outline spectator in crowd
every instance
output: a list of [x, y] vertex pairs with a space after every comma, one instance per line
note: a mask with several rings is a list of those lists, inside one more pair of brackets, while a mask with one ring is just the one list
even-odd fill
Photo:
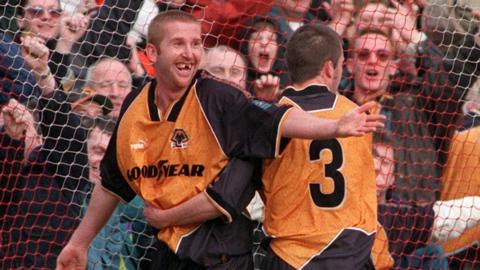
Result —
[[[159, 263], [188, 267], [202, 267], [242, 268], [251, 266], [251, 223], [241, 212], [253, 195], [253, 189], [247, 193], [250, 183], [250, 174], [253, 168], [238, 159], [228, 162], [229, 157], [259, 157], [274, 156], [280, 141], [276, 136], [312, 138], [341, 137], [364, 134], [382, 126], [379, 122], [383, 117], [363, 114], [371, 107], [371, 103], [349, 112], [338, 121], [315, 118], [300, 110], [284, 106], [280, 107], [263, 102], [249, 100], [237, 89], [213, 79], [198, 77], [196, 72], [203, 55], [200, 23], [188, 13], [177, 11], [168, 11], [158, 15], [149, 26], [149, 40], [147, 52], [157, 71], [155, 80], [131, 95], [123, 106], [120, 121], [102, 162], [102, 187], [95, 187], [91, 204], [83, 221], [58, 258], [59, 269], [75, 265], [85, 267], [86, 247], [109, 217], [118, 202], [117, 197], [106, 191], [110, 190], [126, 201], [130, 201], [138, 192], [146, 202], [145, 215], [149, 223], [160, 229], [157, 244], [160, 255], [155, 257]], [[218, 219], [198, 224], [211, 215], [218, 216], [223, 215], [231, 225]], [[171, 218], [156, 220], [158, 212], [172, 214]], [[181, 225], [164, 228], [162, 220]], [[152, 186], [152, 177], [164, 179]], [[176, 212], [177, 208], [186, 205], [186, 211]], [[164, 171], [165, 166], [178, 169]], [[145, 166], [150, 166], [152, 170], [141, 170]], [[230, 245], [219, 245], [218, 240]], [[162, 146], [154, 149], [150, 145]], [[208, 208], [206, 212], [202, 210], [204, 206]], [[203, 150], [209, 148], [208, 154]]]
[[240, 53], [232, 48], [225, 45], [220, 45], [207, 50], [204, 61], [204, 69], [214, 76], [227, 82], [231, 83], [241, 89], [246, 90], [246, 84], [247, 64], [244, 56]]
[[[130, 203], [118, 205], [110, 219], [91, 244], [88, 253], [88, 264], [87, 269], [110, 269], [114, 268], [123, 269], [148, 269], [147, 249], [153, 245], [154, 239], [154, 229], [147, 224], [143, 216], [143, 202], [139, 197], [135, 197]], [[111, 137], [116, 122], [114, 118], [106, 117], [96, 117], [94, 126], [91, 129], [88, 138], [89, 168], [89, 180], [95, 185], [101, 185], [100, 172], [100, 162], [104, 155]]]
[[248, 62], [247, 85], [247, 90], [251, 93], [255, 93], [255, 84], [257, 80], [266, 75], [278, 77], [281, 89], [290, 83], [284, 58], [286, 40], [280, 33], [276, 23], [274, 20], [267, 18], [257, 17], [246, 23], [246, 27], [247, 31], [242, 35], [243, 44], [242, 42], [241, 52], [247, 56]]
[[72, 105], [72, 110], [78, 113], [79, 115], [88, 117], [93, 118], [103, 115], [108, 115], [112, 111], [113, 107], [113, 103], [108, 97], [98, 94], [93, 90], [89, 88], [85, 88], [82, 93], [78, 94], [71, 94]]
[[396, 49], [397, 57], [401, 63], [399, 66], [402, 72], [410, 73], [414, 76], [418, 73], [415, 67], [417, 54], [418, 55], [423, 53], [418, 53], [419, 45], [422, 52], [421, 46], [425, 46], [424, 42], [427, 41], [428, 36], [417, 28], [418, 6], [412, 1], [403, 2], [401, 3], [394, 0], [387, 1], [367, 1], [366, 4], [360, 7], [355, 20], [355, 24], [352, 25], [353, 33], [370, 29], [379, 30], [390, 36], [392, 41], [396, 43]]
[[[23, 58], [31, 57], [35, 58], [38, 62], [48, 62], [48, 67], [41, 70], [37, 68], [37, 65], [30, 65], [30, 69], [35, 77], [37, 83], [44, 89], [42, 93], [49, 94], [44, 90], [53, 91], [56, 87], [61, 85], [61, 81], [67, 74], [71, 59], [73, 45], [80, 40], [87, 28], [90, 18], [80, 13], [69, 14], [63, 13], [58, 0], [25, 0], [20, 3], [18, 12], [17, 23], [21, 31], [16, 34], [15, 41], [21, 44], [22, 54]], [[47, 46], [46, 51], [42, 45]], [[12, 57], [22, 57], [19, 55]], [[35, 63], [27, 59], [30, 63]]]
[[[247, 69], [245, 57], [240, 53], [230, 47], [223, 45], [222, 45], [208, 49], [206, 55], [204, 62], [204, 69], [211, 74], [216, 77], [231, 83], [243, 91], [247, 96], [251, 96], [252, 94], [246, 90], [246, 79]], [[277, 76], [270, 75], [263, 75], [256, 79], [253, 86], [253, 94], [257, 99], [271, 102], [275, 102], [280, 90], [280, 82]]]
[[[23, 106], [13, 99], [9, 99], [8, 95], [0, 94], [0, 142], [2, 146], [0, 152], [0, 236], [3, 232], [8, 230], [8, 214], [8, 210], [14, 202], [13, 197], [15, 190], [16, 183], [21, 172], [23, 162], [25, 157], [28, 157], [28, 152], [32, 150], [38, 143], [40, 139], [34, 125], [27, 126], [20, 124], [25, 123], [32, 124], [32, 121], [23, 120], [32, 116]], [[3, 110], [8, 110], [8, 113], [2, 114]], [[19, 124], [15, 124], [18, 120]], [[2, 120], [5, 118], [7, 121]]]
[[113, 108], [110, 115], [114, 117], [119, 117], [120, 109], [125, 98], [132, 90], [132, 76], [127, 66], [118, 60], [111, 58], [102, 58], [93, 65], [89, 67], [87, 74], [85, 87], [91, 89], [97, 94], [108, 98], [113, 104]]
[[[440, 181], [443, 147], [449, 140], [450, 133], [449, 128], [455, 125], [452, 121], [456, 118], [450, 111], [450, 103], [459, 102], [452, 99], [453, 91], [445, 82], [444, 73], [432, 74], [433, 70], [423, 70], [425, 78], [418, 77], [411, 81], [405, 78], [392, 78], [398, 67], [395, 61], [395, 52], [396, 48], [389, 35], [381, 31], [368, 29], [358, 33], [352, 44], [352, 56], [348, 59], [346, 64], [353, 77], [353, 89], [349, 96], [359, 104], [370, 101], [377, 101], [376, 111], [387, 116], [386, 127], [393, 135], [399, 147], [395, 153], [397, 162], [395, 170], [397, 178], [394, 190], [401, 200], [406, 200], [432, 202], [436, 200], [437, 194], [440, 189]], [[400, 89], [395, 89], [391, 83], [395, 80], [401, 80]], [[427, 82], [435, 76], [437, 83], [433, 84]]]
[[[80, 127], [80, 119], [72, 112], [67, 100], [66, 94], [61, 91], [54, 91], [52, 96], [41, 97], [37, 105], [40, 115], [38, 125], [42, 135], [42, 139], [40, 145], [34, 148], [25, 144], [25, 148], [30, 154], [24, 153], [25, 159], [22, 164], [21, 172], [16, 179], [13, 199], [9, 205], [2, 233], [2, 268], [8, 269], [43, 268], [54, 269], [56, 258], [78, 223], [81, 212], [82, 205], [90, 188], [88, 177], [86, 145], [86, 131]], [[32, 117], [23, 117], [20, 126], [34, 126]], [[13, 111], [3, 112], [15, 117], [26, 113], [15, 113], [22, 107], [17, 103]], [[10, 124], [15, 122], [5, 119], [5, 123]]]
[[377, 177], [378, 219], [380, 224], [372, 253], [376, 269], [389, 269], [393, 268], [408, 269], [449, 269], [445, 254], [439, 244], [448, 241], [455, 241], [464, 231], [468, 231], [480, 222], [480, 212], [476, 206], [479, 202], [480, 198], [474, 194], [461, 195], [454, 199], [442, 200], [427, 204], [407, 204], [400, 202], [388, 193], [388, 189], [395, 183], [396, 176], [394, 171], [395, 163], [394, 158], [395, 144], [388, 132], [375, 134], [373, 148]]

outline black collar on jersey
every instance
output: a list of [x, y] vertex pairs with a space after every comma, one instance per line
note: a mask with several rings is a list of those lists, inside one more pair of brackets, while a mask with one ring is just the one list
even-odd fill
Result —
[[[167, 117], [167, 121], [175, 122], [185, 101], [188, 94], [198, 78], [201, 76], [201, 72], [199, 70], [195, 75], [187, 89], [180, 99], [176, 101], [169, 113]], [[158, 109], [155, 103], [156, 85], [156, 80], [152, 80], [149, 90], [148, 97], [148, 103], [150, 118], [153, 121], [160, 121], [160, 117], [159, 114]]]
[[288, 87], [283, 91], [282, 96], [287, 96], [291, 97], [300, 96], [309, 96], [311, 95], [316, 96], [320, 94], [329, 93], [330, 93], [329, 89], [324, 85], [310, 85], [306, 87], [306, 88], [298, 90], [292, 87]]
[[303, 110], [307, 111], [311, 111], [329, 108], [333, 105], [336, 99], [336, 94], [330, 92], [326, 86], [322, 85], [308, 85], [305, 89], [301, 90], [296, 90], [292, 87], [286, 88], [281, 95], [288, 98], [300, 106]]

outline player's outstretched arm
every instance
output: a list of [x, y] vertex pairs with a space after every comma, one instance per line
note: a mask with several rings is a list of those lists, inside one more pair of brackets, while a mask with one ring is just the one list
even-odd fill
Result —
[[183, 203], [177, 206], [164, 210], [155, 207], [146, 203], [144, 211], [144, 215], [148, 223], [152, 226], [158, 229], [162, 229], [169, 226], [178, 226], [198, 223], [202, 223], [208, 220], [216, 218], [223, 214], [213, 205], [204, 192], [202, 192]]
[[90, 203], [86, 214], [79, 226], [75, 231], [66, 246], [62, 250], [57, 259], [56, 270], [82, 270], [86, 269], [88, 247], [95, 236], [106, 223], [113, 212], [119, 201], [119, 199], [102, 188], [101, 185], [97, 184], [94, 189]]
[[331, 120], [319, 118], [298, 109], [294, 109], [288, 114], [282, 129], [282, 133], [283, 137], [292, 138], [315, 139], [328, 139], [338, 137], [361, 136], [374, 131], [378, 128], [382, 128], [385, 117], [378, 114], [374, 114], [370, 115], [366, 113], [375, 106], [375, 102], [368, 102], [361, 106], [351, 110], [345, 114], [338, 120]]

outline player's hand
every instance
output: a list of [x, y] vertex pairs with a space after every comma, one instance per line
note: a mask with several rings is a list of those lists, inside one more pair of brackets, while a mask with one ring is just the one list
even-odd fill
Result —
[[87, 255], [88, 249], [77, 246], [69, 242], [62, 250], [60, 254], [57, 259], [57, 263], [56, 270], [85, 270], [87, 262]]
[[269, 74], [267, 75], [263, 75], [258, 79], [255, 81], [254, 86], [254, 93], [256, 97], [256, 98], [269, 102], [275, 102], [280, 92], [280, 80], [278, 76], [274, 76], [274, 75]]
[[383, 128], [384, 126], [385, 116], [377, 114], [372, 114], [370, 115], [366, 113], [375, 106], [375, 102], [368, 102], [359, 107], [353, 109], [346, 113], [339, 119], [337, 128], [336, 133], [336, 137], [362, 136], [370, 132], [374, 132], [378, 128]]
[[152, 226], [158, 229], [162, 229], [169, 226], [167, 220], [163, 217], [162, 213], [165, 211], [152, 205], [147, 202], [145, 202], [144, 215], [147, 222]]

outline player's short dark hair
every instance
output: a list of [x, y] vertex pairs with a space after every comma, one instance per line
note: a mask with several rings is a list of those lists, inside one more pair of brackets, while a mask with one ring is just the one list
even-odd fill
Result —
[[295, 31], [287, 43], [286, 55], [287, 63], [292, 82], [296, 83], [300, 83], [313, 78], [318, 75], [324, 64], [328, 61], [332, 61], [335, 66], [336, 66], [342, 54], [342, 41], [338, 34], [327, 26], [316, 24], [307, 24]]
[[191, 14], [183, 11], [177, 10], [170, 10], [159, 13], [150, 23], [148, 29], [148, 33], [147, 37], [148, 43], [155, 44], [153, 45], [158, 46], [163, 38], [164, 30], [165, 25], [169, 22], [180, 22], [195, 23], [199, 24], [199, 21]]

